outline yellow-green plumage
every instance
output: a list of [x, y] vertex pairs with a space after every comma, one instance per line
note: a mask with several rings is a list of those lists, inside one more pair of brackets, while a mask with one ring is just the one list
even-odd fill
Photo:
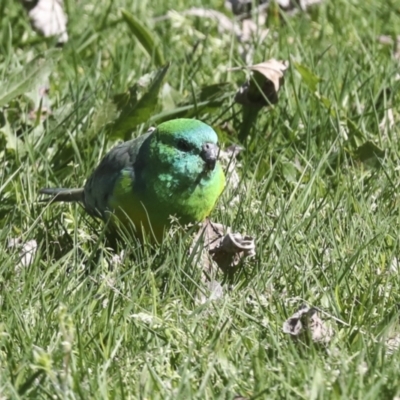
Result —
[[42, 193], [53, 195], [55, 200], [70, 201], [81, 201], [90, 214], [108, 220], [112, 214], [125, 225], [133, 223], [139, 236], [143, 230], [150, 233], [150, 227], [157, 239], [161, 239], [165, 228], [168, 227], [171, 215], [175, 215], [182, 224], [202, 221], [210, 214], [225, 185], [225, 177], [217, 158], [218, 151], [217, 136], [211, 127], [199, 121], [190, 119], [177, 119], [160, 124], [157, 129], [138, 138], [121, 144], [112, 149], [105, 157], [81, 190], [57, 189], [42, 189]]

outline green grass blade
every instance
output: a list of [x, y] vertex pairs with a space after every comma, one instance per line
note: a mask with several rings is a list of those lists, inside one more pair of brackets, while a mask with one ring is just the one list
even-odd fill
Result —
[[161, 66], [165, 64], [164, 57], [162, 52], [155, 39], [155, 33], [150, 31], [145, 25], [130, 13], [126, 10], [122, 10], [122, 15], [130, 30], [153, 60], [156, 66]]
[[27, 64], [23, 70], [16, 73], [7, 79], [7, 82], [3, 86], [0, 95], [0, 107], [5, 105], [15, 98], [31, 90], [40, 83], [43, 83], [52, 70], [55, 62], [61, 53], [55, 50], [52, 50], [42, 55], [37, 57]]
[[132, 105], [128, 103], [124, 108], [118, 118], [109, 126], [109, 134], [111, 138], [122, 138], [126, 140], [129, 139], [129, 136], [133, 129], [139, 125], [148, 121], [153, 114], [158, 102], [158, 96], [164, 78], [169, 68], [169, 64], [167, 64], [158, 70], [155, 75], [147, 90], [137, 102]]

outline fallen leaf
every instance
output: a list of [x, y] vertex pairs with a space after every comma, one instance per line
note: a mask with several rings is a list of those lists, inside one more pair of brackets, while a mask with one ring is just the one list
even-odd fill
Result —
[[201, 263], [204, 271], [211, 273], [214, 269], [214, 261], [224, 273], [233, 274], [243, 258], [253, 257], [256, 253], [256, 247], [254, 238], [250, 236], [231, 232], [231, 228], [223, 225], [206, 220], [202, 225], [193, 241], [194, 245], [191, 249], [191, 253], [195, 250], [199, 241], [203, 240], [204, 244], [202, 247], [202, 256]]
[[[248, 65], [253, 63], [253, 58], [257, 45], [263, 42], [267, 37], [270, 29], [265, 28], [266, 22], [266, 17], [263, 13], [258, 13], [255, 17], [243, 19], [241, 22], [241, 34], [238, 38], [239, 42], [238, 50], [242, 59], [244, 63]], [[257, 18], [255, 23], [254, 18]]]
[[394, 38], [392, 36], [386, 35], [381, 35], [379, 36], [378, 36], [377, 40], [380, 44], [389, 46], [393, 46], [393, 58], [396, 60], [400, 61], [400, 35]]
[[269, 60], [262, 63], [247, 67], [249, 70], [260, 73], [262, 75], [268, 80], [272, 82], [274, 87], [275, 91], [278, 92], [283, 83], [283, 78], [285, 70], [288, 68], [288, 63], [275, 60], [274, 58]]
[[19, 248], [19, 264], [16, 266], [28, 267], [32, 264], [38, 247], [36, 240], [30, 240], [25, 243], [21, 243], [21, 239], [17, 238], [11, 238], [8, 242], [8, 248]]
[[[301, 9], [304, 11], [308, 8], [316, 5], [322, 3], [323, 0], [298, 0], [298, 4], [299, 4]], [[293, 0], [291, 0], [291, 3], [293, 7], [295, 7], [297, 2]]]
[[[269, 6], [271, 2], [268, 0], [260, 0], [256, 1], [248, 0], [225, 0], [225, 6], [231, 10], [235, 15], [245, 14], [249, 14], [252, 12], [253, 4], [257, 5], [256, 10], [258, 12], [267, 12]], [[322, 0], [274, 0], [279, 6], [282, 9], [287, 12], [290, 11], [297, 11], [300, 6], [301, 10], [305, 11], [311, 6], [318, 4], [322, 2]]]
[[231, 69], [232, 71], [239, 70], [246, 70], [250, 71], [252, 75], [237, 91], [235, 97], [235, 101], [242, 106], [242, 123], [238, 135], [238, 139], [243, 143], [246, 139], [256, 127], [256, 123], [259, 111], [265, 106], [278, 103], [278, 93], [284, 82], [284, 73], [288, 67], [288, 62], [284, 61], [278, 61], [273, 58], [262, 63], [249, 66], [243, 68], [241, 67]]
[[261, 28], [265, 25], [265, 16], [261, 15], [258, 15], [258, 19], [257, 24], [251, 19], [244, 19], [242, 22], [242, 26], [240, 40], [242, 42], [248, 42], [254, 38], [257, 38], [260, 43], [265, 40], [269, 32], [269, 29], [265, 29]]
[[387, 45], [393, 45], [393, 40], [391, 36], [385, 35], [380, 35], [377, 39], [380, 44]]
[[400, 334], [397, 333], [388, 338], [385, 342], [386, 348], [386, 352], [391, 355], [392, 354], [396, 352], [400, 347]]
[[261, 108], [267, 105], [278, 103], [278, 93], [284, 82], [284, 74], [288, 67], [288, 62], [284, 61], [279, 61], [275, 59], [271, 59], [262, 63], [249, 66], [242, 68], [235, 68], [230, 70], [239, 70], [246, 69], [252, 72], [252, 79], [250, 79], [240, 87], [236, 94], [235, 99], [236, 102], [243, 105], [250, 105], [259, 108]]
[[303, 304], [298, 311], [294, 313], [291, 317], [284, 322], [283, 327], [283, 332], [291, 335], [295, 339], [310, 337], [313, 342], [318, 343], [326, 344], [330, 342], [333, 336], [333, 332], [332, 328], [326, 325], [324, 321], [319, 317], [317, 309]]
[[28, 15], [33, 29], [45, 37], [49, 37], [56, 36], [58, 39], [58, 44], [63, 44], [68, 41], [67, 24], [67, 17], [63, 9], [63, 0], [23, 0], [22, 3], [28, 11]]

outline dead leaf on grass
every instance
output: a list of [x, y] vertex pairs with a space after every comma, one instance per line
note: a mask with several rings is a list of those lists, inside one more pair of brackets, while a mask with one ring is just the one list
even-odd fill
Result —
[[392, 36], [386, 35], [382, 35], [378, 36], [377, 40], [380, 44], [389, 46], [393, 46], [393, 53], [392, 55], [394, 59], [400, 61], [400, 35], [394, 38]]
[[242, 26], [240, 40], [242, 42], [248, 42], [253, 39], [257, 38], [258, 42], [262, 42], [266, 39], [270, 29], [262, 28], [265, 24], [265, 16], [259, 15], [257, 18], [257, 24], [251, 19], [244, 19], [242, 22]]
[[50, 37], [54, 36], [58, 37], [58, 43], [63, 44], [68, 41], [67, 24], [67, 17], [63, 9], [63, 0], [21, 0], [28, 12], [32, 27], [39, 33], [46, 37]]
[[255, 50], [256, 46], [266, 40], [270, 29], [265, 28], [266, 19], [265, 15], [260, 13], [256, 17], [256, 22], [250, 18], [243, 19], [241, 22], [241, 34], [238, 38], [239, 43], [238, 50], [242, 59], [245, 64], [252, 64]]
[[333, 331], [331, 327], [327, 326], [325, 322], [319, 317], [317, 309], [306, 305], [302, 305], [299, 310], [283, 323], [283, 332], [291, 335], [292, 339], [299, 339], [309, 336], [313, 342], [316, 343], [326, 344], [330, 342], [333, 336]]
[[232, 68], [233, 71], [245, 69], [252, 72], [252, 77], [240, 87], [236, 94], [235, 99], [236, 102], [243, 105], [249, 105], [260, 108], [278, 102], [278, 93], [284, 82], [284, 74], [288, 67], [288, 61], [279, 61], [275, 59], [271, 59], [264, 62], [242, 68]]
[[[268, 12], [268, 8], [271, 2], [270, 0], [260, 0], [255, 2], [251, 0], [225, 0], [225, 6], [232, 11], [235, 15], [248, 14], [253, 11], [253, 4], [255, 4], [257, 12]], [[292, 14], [298, 11], [299, 7], [302, 11], [306, 11], [310, 7], [318, 4], [322, 2], [322, 0], [275, 0], [275, 1], [281, 9]]]
[[386, 352], [388, 355], [392, 355], [400, 349], [400, 331], [399, 333], [397, 329], [394, 329], [390, 334], [383, 337], [383, 341], [386, 348]]
[[393, 40], [391, 36], [387, 35], [379, 35], [377, 39], [380, 44], [385, 45], [393, 45]]
[[197, 233], [192, 246], [191, 252], [193, 252], [196, 245], [200, 240], [203, 240], [201, 263], [203, 270], [209, 273], [214, 272], [214, 261], [224, 273], [234, 273], [241, 261], [246, 258], [255, 256], [256, 250], [255, 239], [250, 236], [231, 232], [231, 228], [223, 225], [206, 220]]
[[36, 254], [38, 246], [36, 240], [30, 240], [25, 243], [22, 243], [21, 239], [17, 238], [11, 238], [8, 242], [8, 248], [19, 248], [19, 262], [15, 268], [22, 267], [29, 267], [32, 263]]

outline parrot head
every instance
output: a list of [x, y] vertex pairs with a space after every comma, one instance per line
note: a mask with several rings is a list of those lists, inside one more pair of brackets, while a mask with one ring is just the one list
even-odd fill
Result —
[[176, 119], [160, 124], [154, 132], [152, 142], [150, 149], [150, 156], [156, 164], [161, 164], [160, 172], [165, 175], [166, 179], [177, 180], [181, 183], [198, 183], [202, 180], [211, 177], [215, 171], [217, 163], [219, 151], [217, 134], [211, 127], [200, 121], [192, 119]]

